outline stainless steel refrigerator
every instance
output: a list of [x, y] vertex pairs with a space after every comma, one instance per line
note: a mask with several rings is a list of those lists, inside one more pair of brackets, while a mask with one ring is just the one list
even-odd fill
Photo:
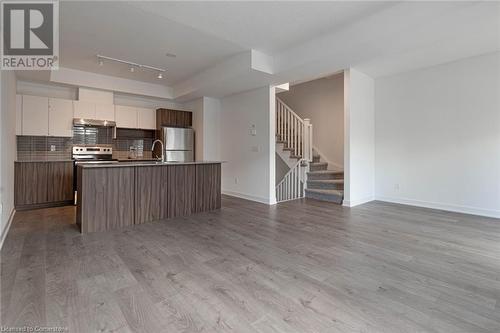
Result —
[[165, 156], [166, 161], [173, 162], [185, 162], [194, 161], [194, 130], [190, 128], [162, 127], [162, 141], [164, 142]]

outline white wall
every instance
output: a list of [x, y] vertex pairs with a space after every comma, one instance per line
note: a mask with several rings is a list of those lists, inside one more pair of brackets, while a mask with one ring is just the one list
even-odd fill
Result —
[[375, 142], [374, 85], [374, 79], [352, 68], [345, 72], [345, 86], [344, 90], [345, 98], [345, 152], [344, 162], [345, 180], [344, 205], [352, 207], [373, 200], [374, 196], [375, 162]]
[[207, 97], [203, 97], [183, 104], [183, 108], [193, 112], [193, 127], [195, 131], [195, 156], [197, 160], [220, 160], [220, 119], [221, 105], [219, 99]]
[[494, 53], [376, 80], [376, 198], [382, 200], [490, 216], [500, 217], [500, 53]]
[[204, 102], [203, 109], [203, 120], [204, 128], [203, 135], [204, 133], [203, 142], [203, 160], [220, 160], [220, 140], [221, 102], [219, 99], [207, 97], [202, 98]]
[[[275, 122], [274, 107], [274, 87], [265, 87], [226, 97], [221, 100], [220, 129], [220, 156], [224, 163], [222, 169], [222, 187], [223, 193], [269, 204], [275, 204], [275, 154], [274, 131]], [[257, 131], [256, 136], [251, 136], [251, 128], [254, 124]]]
[[10, 71], [1, 71], [1, 84], [0, 88], [1, 92], [0, 119], [0, 201], [1, 205], [0, 224], [0, 248], [2, 244], [9, 226], [10, 219], [14, 211], [14, 161], [16, 157], [15, 113], [16, 105], [16, 78], [14, 72]]
[[330, 77], [315, 80], [292, 86], [289, 91], [279, 93], [278, 97], [290, 107], [302, 118], [310, 118], [313, 126], [313, 145], [330, 164], [329, 169], [343, 169], [344, 155], [344, 74], [342, 73]]
[[17, 83], [17, 94], [48, 97], [65, 99], [76, 100], [78, 99], [78, 87], [70, 86], [65, 86], [52, 84], [48, 84], [35, 82], [31, 82], [18, 80]]
[[185, 109], [191, 111], [193, 116], [193, 122], [192, 126], [195, 132], [195, 160], [203, 160], [204, 153], [203, 148], [203, 132], [204, 128], [203, 119], [203, 97], [186, 103], [183, 106]]
[[181, 110], [185, 110], [183, 104], [164, 99], [149, 97], [138, 96], [138, 95], [125, 94], [114, 92], [114, 105], [122, 105], [139, 107], [144, 108], [163, 108]]
[[[78, 100], [78, 87], [72, 86], [59, 85], [51, 83], [43, 83], [23, 81], [17, 81], [17, 90], [18, 94], [22, 94], [58, 98], [76, 100]], [[164, 99], [151, 97], [147, 97], [129, 94], [114, 92], [114, 104], [147, 108], [169, 108], [181, 110], [184, 109], [183, 104]], [[91, 89], [95, 91], [110, 92], [107, 90]]]

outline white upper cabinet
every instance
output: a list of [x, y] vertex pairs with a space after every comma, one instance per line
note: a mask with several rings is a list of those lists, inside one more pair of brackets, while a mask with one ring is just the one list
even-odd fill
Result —
[[63, 99], [49, 98], [49, 112], [48, 116], [49, 118], [49, 125], [48, 134], [49, 136], [72, 137], [73, 117], [73, 100], [67, 100]]
[[114, 121], [115, 119], [115, 108], [114, 104], [96, 104], [96, 112], [95, 119], [102, 120]]
[[137, 109], [136, 107], [125, 106], [115, 105], [115, 116], [116, 126], [122, 128], [138, 128], [138, 124]]
[[82, 101], [75, 101], [73, 102], [74, 108], [74, 118], [91, 119], [96, 119], [96, 104], [92, 102]]
[[117, 127], [123, 128], [156, 130], [156, 109], [142, 108], [130, 106], [122, 106], [106, 103], [98, 103], [91, 101], [76, 101], [63, 99], [24, 95], [16, 95], [16, 135], [51, 136], [72, 137], [73, 133], [73, 118], [115, 121]]
[[16, 95], [16, 135], [22, 135], [22, 95]]
[[115, 106], [112, 104], [97, 103], [88, 101], [82, 101], [74, 101], [74, 118], [93, 119], [98, 120], [102, 120], [115, 121]]
[[33, 96], [23, 95], [22, 100], [22, 135], [44, 136], [48, 136], [48, 98], [46, 97]]
[[156, 110], [154, 109], [141, 108], [137, 108], [138, 121], [138, 125], [137, 127], [141, 129], [156, 129]]

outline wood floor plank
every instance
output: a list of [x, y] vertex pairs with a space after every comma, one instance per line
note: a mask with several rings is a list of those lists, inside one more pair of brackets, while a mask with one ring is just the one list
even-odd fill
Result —
[[146, 333], [153, 332], [161, 332], [166, 330], [167, 324], [153, 302], [140, 286], [137, 284], [132, 286], [120, 289], [114, 292], [114, 297], [117, 301], [126, 320], [130, 329], [134, 332], [142, 332]]
[[[332, 332], [500, 332], [500, 220], [380, 202], [373, 202], [352, 208], [306, 199], [287, 202], [273, 206], [222, 196], [222, 209], [157, 222], [132, 225], [114, 231], [81, 235], [75, 225], [75, 207], [64, 207], [18, 212], [0, 254], [1, 322], [8, 326], [42, 325], [67, 327], [70, 332]], [[193, 209], [191, 201], [185, 200], [185, 208]]]

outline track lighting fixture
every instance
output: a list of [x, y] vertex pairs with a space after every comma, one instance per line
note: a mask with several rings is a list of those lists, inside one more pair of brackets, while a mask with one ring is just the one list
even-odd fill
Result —
[[163, 77], [163, 73], [167, 70], [161, 68], [150, 66], [128, 61], [101, 55], [100, 56], [99, 54], [95, 56], [97, 57], [99, 66], [103, 66], [104, 62], [104, 60], [109, 61], [115, 62], [128, 65], [129, 67], [129, 72], [134, 73], [136, 68], [158, 72], [157, 78], [160, 79], [164, 78]]

